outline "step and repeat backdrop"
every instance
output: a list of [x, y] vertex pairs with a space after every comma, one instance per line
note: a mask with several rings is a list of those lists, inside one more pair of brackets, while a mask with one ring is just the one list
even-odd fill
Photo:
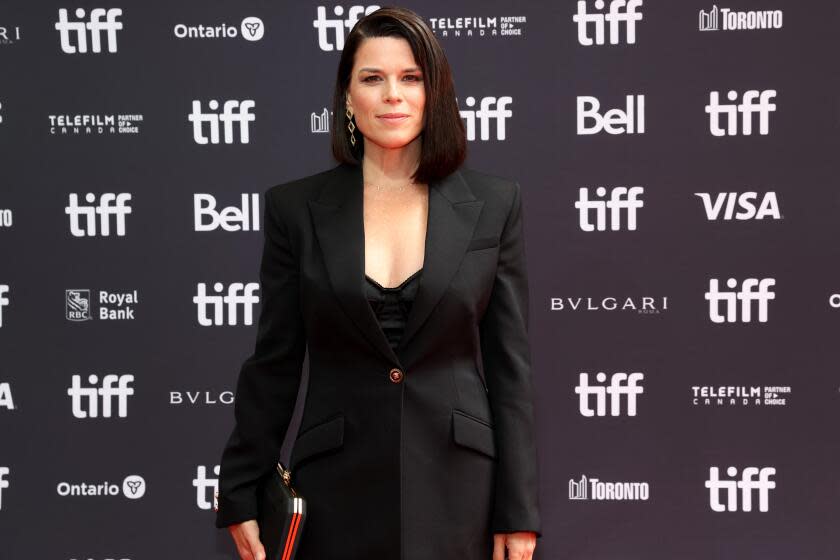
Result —
[[[467, 166], [520, 181], [523, 194], [531, 299], [531, 336], [538, 426], [543, 534], [534, 557], [544, 560], [759, 559], [828, 559], [840, 556], [840, 437], [840, 340], [838, 141], [838, 8], [833, 1], [688, 0], [460, 1], [408, 2], [427, 20], [449, 55], [470, 146]], [[229, 533], [214, 528], [213, 498], [222, 448], [232, 428], [236, 379], [242, 362], [253, 350], [261, 299], [258, 271], [263, 239], [262, 193], [274, 185], [329, 168], [332, 85], [345, 36], [360, 17], [379, 6], [348, 3], [184, 0], [169, 3], [16, 1], [0, 9], [0, 558], [65, 560], [235, 558]], [[306, 396], [305, 374], [296, 416]]]

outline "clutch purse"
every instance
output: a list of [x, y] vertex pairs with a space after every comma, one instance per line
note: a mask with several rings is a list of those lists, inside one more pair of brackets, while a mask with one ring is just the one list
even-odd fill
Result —
[[299, 544], [306, 515], [306, 501], [291, 485], [291, 471], [286, 469], [278, 462], [274, 471], [264, 482], [258, 496], [258, 522], [260, 533], [260, 539], [266, 549], [266, 560], [293, 560]]

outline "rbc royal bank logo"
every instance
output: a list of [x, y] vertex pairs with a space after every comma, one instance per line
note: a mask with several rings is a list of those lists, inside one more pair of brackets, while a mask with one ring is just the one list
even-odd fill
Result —
[[104, 33], [107, 46], [107, 53], [117, 53], [117, 31], [123, 29], [123, 24], [116, 19], [122, 15], [122, 9], [116, 8], [107, 9], [97, 8], [91, 10], [86, 21], [86, 11], [82, 8], [77, 8], [74, 13], [77, 21], [69, 21], [67, 9], [59, 9], [59, 20], [55, 25], [55, 29], [59, 31], [61, 51], [68, 54], [83, 53], [102, 53], [102, 37]]

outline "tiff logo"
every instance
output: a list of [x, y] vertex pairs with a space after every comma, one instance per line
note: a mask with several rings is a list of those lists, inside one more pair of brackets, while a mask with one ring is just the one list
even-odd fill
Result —
[[[614, 45], [619, 43], [620, 29], [622, 23], [626, 30], [626, 44], [632, 44], [636, 43], [636, 22], [643, 19], [643, 15], [635, 10], [643, 4], [642, 0], [611, 0], [609, 7], [609, 12], [605, 14], [601, 13], [587, 13], [587, 1], [579, 0], [577, 4], [578, 12], [571, 18], [577, 23], [578, 31], [578, 40], [581, 45], [588, 46], [593, 45], [593, 40], [589, 33], [591, 23], [594, 28], [595, 34], [594, 44], [603, 45], [605, 41], [605, 22], [609, 23], [609, 44]], [[594, 5], [599, 12], [604, 10], [605, 4], [604, 0], [595, 0]]]
[[232, 206], [216, 210], [216, 199], [212, 194], [198, 193], [194, 195], [194, 221], [195, 231], [212, 231], [220, 227], [226, 231], [258, 231], [260, 226], [259, 219], [259, 194], [241, 194], [241, 208]]
[[[747, 512], [752, 511], [752, 497], [754, 489], [758, 492], [759, 500], [759, 511], [766, 513], [769, 509], [769, 490], [776, 488], [776, 483], [769, 478], [776, 474], [776, 469], [772, 467], [757, 468], [753, 467], [747, 467], [742, 470], [741, 480], [719, 480], [719, 467], [709, 467], [709, 478], [705, 483], [705, 487], [709, 489], [709, 501], [711, 509], [716, 512], [722, 512], [726, 511], [733, 512], [738, 511], [738, 489], [741, 489], [741, 511]], [[727, 476], [734, 478], [738, 473], [738, 468], [731, 466], [726, 470]], [[726, 506], [721, 503], [721, 490], [726, 492]], [[755, 475], [758, 475], [758, 480], [754, 479]]]
[[10, 300], [7, 296], [9, 293], [9, 285], [4, 284], [0, 284], [0, 327], [4, 326], [3, 325], [3, 308], [10, 304]]
[[[234, 140], [234, 123], [239, 123], [239, 131], [240, 143], [249, 144], [249, 123], [256, 120], [255, 114], [249, 111], [255, 107], [255, 100], [228, 100], [224, 102], [221, 114], [217, 113], [220, 103], [216, 99], [208, 101], [208, 107], [212, 112], [203, 113], [201, 109], [201, 100], [192, 100], [192, 113], [188, 115], [188, 120], [193, 123], [193, 137], [195, 142], [199, 144], [220, 144], [220, 121], [224, 125], [224, 144], [232, 144]], [[205, 137], [203, 123], [208, 123], [210, 138]]]
[[0, 510], [2, 510], [2, 493], [3, 489], [9, 488], [10, 483], [7, 478], [10, 472], [9, 468], [4, 466], [0, 466]]
[[[756, 206], [757, 192], [745, 192], [741, 193], [733, 192], [728, 192], [717, 193], [712, 203], [712, 193], [693, 193], [702, 199], [708, 220], [716, 220], [720, 218], [724, 220], [748, 220], [752, 219], [759, 220], [770, 217], [776, 220], [781, 219], [776, 193], [771, 191], [764, 194], [760, 202]], [[736, 204], [738, 209], [736, 213]]]
[[[757, 302], [759, 322], [767, 322], [769, 301], [775, 298], [775, 293], [768, 289], [775, 285], [775, 279], [769, 278], [762, 279], [748, 278], [744, 280], [739, 291], [720, 291], [718, 279], [709, 280], [709, 291], [705, 293], [705, 299], [709, 301], [709, 317], [715, 323], [731, 323], [738, 322], [738, 311], [740, 307], [740, 321], [746, 323], [752, 322], [752, 302]], [[731, 290], [739, 286], [736, 278], [729, 278], [725, 284]], [[720, 313], [721, 303], [723, 304], [725, 316]]]
[[[219, 482], [218, 478], [220, 471], [220, 465], [214, 465], [213, 472], [217, 478], [207, 478], [207, 471], [204, 465], [197, 466], [197, 476], [192, 482], [193, 486], [196, 487], [196, 503], [199, 508], [203, 510], [208, 510], [214, 507], [214, 503]], [[208, 499], [208, 493], [213, 500]]]
[[[65, 208], [65, 212], [69, 217], [71, 234], [76, 237], [93, 236], [99, 235], [108, 237], [111, 233], [111, 216], [115, 216], [116, 236], [124, 236], [126, 227], [126, 216], [132, 212], [131, 207], [126, 204], [133, 196], [129, 193], [102, 193], [99, 199], [98, 205], [93, 205], [96, 201], [96, 195], [92, 193], [86, 193], [85, 200], [89, 205], [80, 205], [77, 194], [72, 192], [69, 196], [69, 205]], [[97, 222], [99, 226], [99, 232], [97, 235]], [[99, 219], [95, 218], [98, 213]]]
[[[75, 15], [80, 21], [69, 22], [67, 9], [59, 9], [59, 20], [55, 25], [55, 29], [59, 31], [61, 48], [63, 52], [68, 54], [81, 53], [88, 53], [87, 31], [90, 30], [90, 50], [94, 53], [102, 53], [101, 33], [106, 32], [108, 52], [113, 53], [117, 52], [117, 31], [123, 29], [123, 24], [116, 19], [122, 15], [122, 9], [118, 8], [105, 9], [97, 8], [91, 10], [88, 22], [83, 21], [86, 13], [84, 9], [78, 7], [75, 11]], [[104, 15], [106, 20], [101, 20]], [[75, 35], [75, 42], [72, 40]]]
[[[234, 282], [228, 286], [226, 295], [207, 295], [207, 285], [203, 283], [197, 283], [197, 295], [193, 297], [193, 301], [197, 306], [198, 321], [201, 326], [220, 326], [225, 324], [224, 315], [227, 308], [227, 325], [238, 325], [238, 315], [237, 310], [240, 305], [243, 309], [243, 325], [249, 325], [253, 324], [253, 305], [259, 302], [259, 298], [253, 294], [259, 289], [259, 284], [255, 282], [248, 283]], [[212, 286], [216, 294], [223, 294], [225, 287], [221, 282], [217, 282]], [[212, 312], [212, 319], [208, 315], [208, 311]]]
[[127, 405], [128, 397], [134, 394], [134, 389], [127, 386], [134, 381], [134, 376], [130, 374], [119, 375], [113, 374], [106, 374], [101, 381], [101, 386], [97, 386], [99, 379], [97, 375], [88, 376], [89, 387], [82, 387], [81, 375], [73, 375], [71, 387], [66, 392], [71, 398], [73, 416], [77, 418], [96, 418], [100, 416], [100, 399], [101, 401], [101, 417], [109, 419], [112, 415], [112, 402], [116, 399], [118, 416], [122, 418], [127, 417]]
[[14, 404], [11, 390], [10, 383], [6, 382], [0, 382], [0, 408], [5, 408], [8, 410], [14, 410], [15, 408]]
[[[752, 135], [752, 115], [757, 113], [759, 117], [759, 135], [765, 135], [769, 133], [769, 114], [776, 111], [777, 105], [769, 102], [776, 97], [776, 90], [770, 90], [749, 90], [744, 92], [741, 103], [719, 103], [719, 91], [711, 91], [709, 104], [705, 106], [705, 112], [709, 114], [709, 128], [712, 135], [717, 136], [734, 136], [739, 134], [739, 119], [742, 135]], [[735, 102], [738, 98], [738, 93], [734, 90], [730, 90], [727, 94], [727, 100]], [[737, 117], [740, 112], [741, 118]]]
[[[644, 192], [643, 187], [639, 186], [629, 187], [614, 187], [611, 191], [609, 200], [605, 200], [607, 189], [603, 187], [597, 187], [596, 194], [601, 200], [589, 200], [589, 188], [579, 188], [579, 197], [574, 206], [579, 210], [579, 225], [582, 231], [605, 231], [607, 227], [607, 218], [609, 214], [610, 231], [617, 231], [621, 229], [621, 221], [622, 212], [626, 213], [627, 229], [632, 231], [637, 229], [637, 210], [645, 205], [638, 197]], [[595, 224], [593, 225], [591, 219], [593, 210], [595, 215]]]
[[[626, 397], [626, 408], [627, 416], [636, 416], [637, 408], [637, 396], [644, 392], [643, 388], [637, 384], [644, 379], [644, 375], [638, 372], [629, 374], [621, 372], [615, 373], [611, 376], [609, 386], [603, 386], [607, 379], [607, 375], [600, 371], [595, 377], [599, 385], [589, 385], [589, 373], [579, 373], [579, 383], [575, 389], [575, 393], [579, 394], [579, 412], [586, 417], [597, 416], [601, 417], [606, 416], [606, 409], [607, 395], [609, 395], [610, 407], [610, 416], [621, 416], [621, 410], [622, 394]], [[595, 395], [595, 411], [591, 406], [591, 397]]]
[[[334, 6], [333, 13], [338, 19], [327, 18], [325, 6], [317, 6], [317, 19], [313, 20], [313, 27], [318, 30], [318, 40], [319, 48], [323, 51], [343, 50], [345, 37], [361, 17], [369, 14], [381, 7], [377, 5], [363, 6], [355, 5], [348, 8], [346, 18], [342, 18], [345, 12], [345, 8], [341, 6]], [[329, 41], [331, 35], [334, 42]]]
[[[645, 133], [644, 111], [645, 105], [644, 95], [627, 95], [625, 110], [615, 108], [608, 111], [602, 116], [599, 112], [600, 108], [600, 102], [595, 96], [577, 96], [577, 135], [589, 135], [596, 134], [604, 130], [610, 135], [624, 134]], [[591, 125], [586, 122], [591, 120]]]
[[[480, 127], [480, 139], [485, 141], [490, 139], [491, 118], [496, 122], [496, 140], [506, 140], [506, 119], [512, 117], [512, 111], [506, 108], [512, 101], [512, 97], [504, 96], [500, 97], [482, 97], [479, 110], [468, 109], [459, 111], [462, 118], [466, 120], [466, 126], [467, 140], [476, 140], [476, 120]], [[467, 107], [474, 107], [477, 99], [469, 95], [465, 101]]]

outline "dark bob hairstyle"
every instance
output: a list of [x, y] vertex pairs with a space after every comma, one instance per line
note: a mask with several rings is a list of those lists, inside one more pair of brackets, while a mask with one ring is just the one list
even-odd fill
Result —
[[431, 30], [421, 17], [409, 9], [389, 6], [381, 8], [360, 19], [347, 36], [338, 67], [333, 103], [333, 115], [331, 135], [333, 155], [338, 162], [360, 165], [364, 152], [364, 141], [357, 140], [355, 147], [350, 143], [346, 110], [346, 93], [349, 87], [356, 52], [364, 39], [376, 37], [400, 37], [405, 39], [409, 44], [415, 59], [422, 72], [426, 97], [420, 163], [412, 178], [419, 183], [427, 183], [444, 178], [456, 170], [466, 160], [466, 134], [456, 101], [451, 69], [441, 46]]

